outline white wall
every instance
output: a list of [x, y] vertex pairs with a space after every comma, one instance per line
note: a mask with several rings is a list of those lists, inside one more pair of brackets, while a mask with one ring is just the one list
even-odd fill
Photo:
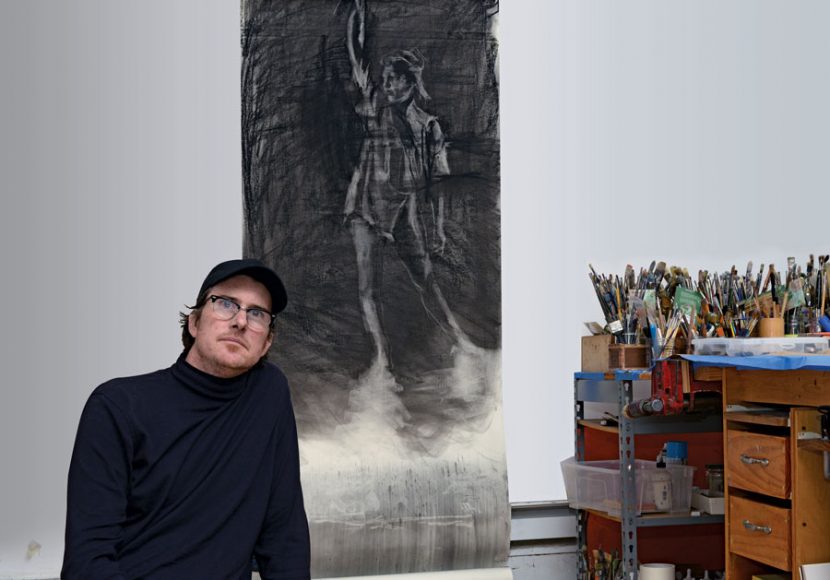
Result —
[[[206, 271], [216, 262], [241, 253], [241, 214], [239, 96], [239, 3], [222, 0], [58, 1], [0, 2], [0, 187], [3, 193], [0, 228], [3, 275], [0, 290], [2, 320], [0, 436], [0, 575], [42, 570], [56, 577], [62, 555], [66, 475], [79, 413], [90, 391], [105, 379], [169, 366], [180, 351], [177, 312], [191, 302]], [[31, 539], [43, 545], [41, 556], [27, 563], [22, 560]]]
[[[830, 95], [825, 28], [830, 6], [820, 1], [668, 2], [664, 1], [514, 0], [503, 3], [501, 15], [503, 261], [505, 414], [511, 498], [514, 502], [563, 498], [558, 462], [572, 453], [572, 372], [578, 368], [581, 322], [600, 317], [586, 274], [589, 260], [602, 271], [621, 273], [627, 261], [639, 267], [656, 258], [697, 269], [773, 261], [828, 250], [822, 219], [827, 212], [824, 140], [830, 120], [824, 109]], [[0, 1], [0, 184], [3, 194], [0, 228], [3, 274], [0, 293], [5, 331], [0, 356], [3, 372], [0, 417], [0, 577], [23, 570], [55, 575], [61, 558], [65, 479], [77, 419], [86, 396], [101, 380], [167, 366], [178, 352], [176, 315], [212, 263], [241, 253], [238, 3], [226, 0], [77, 0], [73, 2]], [[27, 563], [22, 558], [31, 539], [43, 545], [41, 556]]]
[[830, 5], [819, 0], [673, 1], [526, 0], [502, 3], [501, 48], [503, 199], [504, 371], [508, 466], [513, 501], [564, 497], [558, 461], [573, 454], [572, 373], [580, 367], [579, 340], [585, 320], [601, 320], [601, 312], [587, 276], [589, 261], [601, 272], [622, 274], [628, 262], [638, 268], [656, 259], [697, 270], [722, 270], [735, 264], [744, 269], [748, 260], [785, 266], [787, 256], [796, 256], [803, 266], [809, 253], [830, 253], [825, 219], [830, 207], [827, 140], [830, 133], [830, 63], [826, 30]]

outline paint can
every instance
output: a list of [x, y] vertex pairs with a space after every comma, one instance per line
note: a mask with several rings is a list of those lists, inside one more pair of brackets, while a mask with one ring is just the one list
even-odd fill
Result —
[[639, 580], [675, 580], [675, 565], [668, 563], [645, 563], [640, 565], [639, 570]]

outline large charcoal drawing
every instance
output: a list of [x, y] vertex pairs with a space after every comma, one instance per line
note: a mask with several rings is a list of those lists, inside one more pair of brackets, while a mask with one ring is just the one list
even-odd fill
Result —
[[313, 542], [313, 571], [317, 577], [487, 567], [506, 560], [509, 519], [501, 416], [500, 269], [498, 93], [494, 24], [498, 4], [492, 0], [412, 1], [242, 0], [242, 133], [245, 232], [244, 255], [262, 258], [278, 270], [290, 292], [289, 306], [280, 318], [272, 358], [289, 374], [300, 432], [304, 486]]

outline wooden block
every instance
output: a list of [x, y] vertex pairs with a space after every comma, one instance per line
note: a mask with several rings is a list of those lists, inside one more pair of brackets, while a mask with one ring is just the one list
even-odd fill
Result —
[[693, 376], [696, 381], [721, 381], [723, 372], [722, 368], [716, 367], [709, 367], [695, 366], [693, 369]]
[[613, 343], [613, 335], [603, 335], [583, 336], [581, 355], [582, 361], [581, 368], [582, 372], [604, 372], [610, 370], [609, 361], [609, 348]]
[[648, 368], [648, 347], [644, 345], [637, 345], [616, 344], [609, 346], [609, 364], [611, 369], [633, 369]]
[[681, 371], [682, 389], [684, 394], [687, 394], [691, 392], [690, 365], [690, 363], [686, 360], [681, 360], [680, 364], [681, 366]]

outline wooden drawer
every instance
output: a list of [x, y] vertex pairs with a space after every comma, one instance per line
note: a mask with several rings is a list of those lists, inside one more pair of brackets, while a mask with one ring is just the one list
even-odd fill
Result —
[[727, 485], [784, 499], [790, 497], [790, 466], [789, 437], [760, 434], [748, 431], [728, 430], [727, 435], [726, 464]]
[[791, 571], [791, 515], [790, 510], [743, 498], [732, 496], [729, 501], [729, 550], [733, 553], [738, 554], [759, 562], [787, 571]]

